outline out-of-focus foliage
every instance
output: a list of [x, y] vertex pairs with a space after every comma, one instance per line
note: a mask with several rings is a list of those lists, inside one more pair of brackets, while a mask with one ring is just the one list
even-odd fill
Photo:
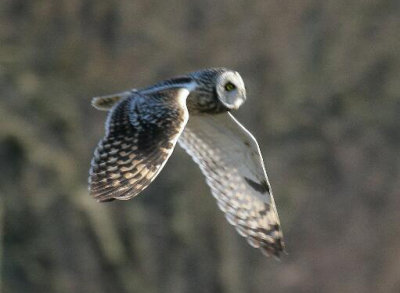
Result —
[[[400, 292], [400, 78], [400, 2], [393, 0], [237, 1], [151, 1], [1, 0], [0, 7], [0, 220], [1, 285], [4, 292], [311, 292]], [[90, 107], [90, 97], [146, 85], [170, 76], [210, 66], [223, 66], [238, 70], [247, 84], [248, 100], [236, 114], [258, 139], [263, 152], [282, 222], [289, 255], [280, 262], [265, 258], [242, 239], [226, 221], [216, 205], [197, 167], [183, 151], [178, 149], [154, 183], [136, 199], [126, 202], [99, 204], [87, 195], [86, 180], [92, 151], [103, 134], [104, 113]]]

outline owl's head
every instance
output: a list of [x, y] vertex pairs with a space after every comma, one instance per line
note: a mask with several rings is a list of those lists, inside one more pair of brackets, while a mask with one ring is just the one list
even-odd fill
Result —
[[140, 90], [144, 93], [170, 88], [179, 87], [187, 88], [190, 92], [186, 102], [188, 109], [191, 114], [198, 113], [219, 113], [238, 109], [246, 99], [246, 92], [244, 83], [239, 73], [235, 71], [223, 68], [211, 68], [197, 71], [182, 76], [178, 76], [158, 83], [150, 87]]
[[194, 111], [212, 113], [229, 111], [238, 109], [246, 99], [246, 92], [244, 83], [239, 73], [235, 71], [223, 68], [214, 68], [210, 69], [206, 69], [194, 72], [188, 75], [194, 80], [196, 87], [191, 92], [187, 100], [187, 103], [189, 111]]

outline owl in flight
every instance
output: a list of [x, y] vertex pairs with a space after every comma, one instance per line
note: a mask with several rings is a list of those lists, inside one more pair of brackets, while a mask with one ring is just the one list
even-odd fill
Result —
[[230, 112], [239, 108], [246, 98], [245, 84], [237, 72], [222, 68], [212, 68], [198, 71], [163, 81], [147, 88], [131, 90], [112, 95], [93, 98], [92, 103], [95, 108], [109, 111], [105, 126], [105, 135], [96, 148], [91, 164], [89, 183], [90, 194], [100, 202], [116, 200], [127, 200], [136, 196], [152, 182], [164, 166], [178, 142], [199, 166], [220, 209], [225, 213], [226, 218], [247, 241], [252, 246], [260, 249], [264, 254], [278, 257], [284, 250], [283, 236], [271, 188], [266, 174], [262, 157], [256, 140], [251, 133], [234, 118]]

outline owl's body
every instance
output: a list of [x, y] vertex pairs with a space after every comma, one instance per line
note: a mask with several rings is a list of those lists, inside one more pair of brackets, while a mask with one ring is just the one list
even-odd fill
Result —
[[240, 107], [246, 98], [244, 83], [238, 73], [227, 69], [219, 68], [199, 71], [164, 81], [147, 88], [129, 91], [114, 95], [94, 98], [93, 104], [96, 108], [109, 111], [106, 126], [106, 135], [99, 143], [94, 155], [90, 172], [89, 185], [91, 194], [100, 201], [127, 200], [137, 195], [151, 183], [161, 170], [171, 154], [177, 142], [182, 146], [199, 166], [203, 173], [220, 208], [225, 214], [227, 219], [252, 246], [259, 248], [266, 254], [278, 256], [284, 249], [279, 219], [259, 148], [255, 139], [229, 112]]

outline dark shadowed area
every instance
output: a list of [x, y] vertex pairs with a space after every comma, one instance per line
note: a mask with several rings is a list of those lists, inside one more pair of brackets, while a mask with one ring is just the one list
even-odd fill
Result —
[[[118, 293], [145, 292], [329, 292], [400, 292], [400, 4], [396, 0], [236, 1], [154, 1], [1, 0], [0, 6], [0, 291], [7, 293], [79, 292]], [[207, 67], [230, 67], [240, 72], [246, 84], [248, 101], [234, 114], [258, 139], [265, 161], [284, 231], [288, 254], [279, 262], [250, 247], [227, 222], [219, 210], [199, 169], [179, 146], [157, 179], [138, 197], [130, 201], [101, 204], [89, 197], [87, 189], [88, 170], [94, 148], [104, 132], [105, 113], [90, 107], [91, 97], [148, 85], [164, 78]]]

